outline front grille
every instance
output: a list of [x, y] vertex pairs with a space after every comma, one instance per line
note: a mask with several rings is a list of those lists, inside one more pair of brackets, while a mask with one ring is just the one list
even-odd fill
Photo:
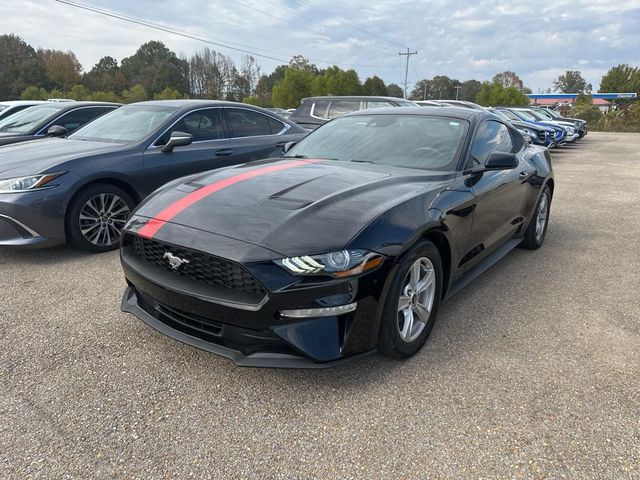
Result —
[[[209, 286], [227, 289], [262, 296], [266, 295], [266, 291], [244, 267], [236, 263], [195, 250], [175, 246], [154, 240], [135, 236], [132, 242], [132, 249], [134, 254], [141, 259], [174, 274]], [[173, 269], [165, 255], [167, 252], [185, 261], [178, 269]]]
[[537, 135], [538, 135], [539, 140], [543, 142], [547, 139], [546, 138], [547, 133], [544, 131], [539, 131]]

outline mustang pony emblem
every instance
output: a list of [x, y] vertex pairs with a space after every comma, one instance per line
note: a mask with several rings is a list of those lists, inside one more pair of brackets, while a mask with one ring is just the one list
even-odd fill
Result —
[[163, 259], [168, 259], [169, 263], [173, 270], [178, 270], [183, 264], [187, 264], [191, 263], [186, 259], [182, 259], [174, 255], [170, 252], [165, 252], [163, 256]]

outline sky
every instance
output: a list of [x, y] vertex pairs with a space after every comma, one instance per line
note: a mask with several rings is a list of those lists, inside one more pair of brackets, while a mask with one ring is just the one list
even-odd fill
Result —
[[[301, 54], [322, 68], [336, 63], [343, 68], [354, 68], [362, 80], [371, 75], [378, 75], [388, 83], [403, 84], [406, 58], [397, 54], [407, 48], [419, 53], [410, 57], [408, 79], [410, 91], [416, 81], [443, 74], [463, 81], [468, 79], [489, 80], [497, 73], [507, 70], [515, 71], [529, 88], [535, 92], [551, 87], [555, 78], [566, 70], [580, 70], [597, 92], [601, 76], [611, 67], [621, 63], [640, 66], [640, 0], [538, 0], [534, 1], [454, 0], [287, 0], [76, 0], [81, 3], [155, 23], [199, 37], [286, 61], [294, 55]], [[141, 44], [150, 40], [160, 40], [177, 53], [188, 56], [207, 46], [228, 55], [239, 64], [242, 53], [86, 11], [51, 0], [0, 0], [0, 33], [14, 33], [35, 47], [73, 51], [87, 71], [102, 57], [108, 55], [119, 60], [134, 53]], [[264, 72], [270, 73], [281, 61], [256, 57]]]

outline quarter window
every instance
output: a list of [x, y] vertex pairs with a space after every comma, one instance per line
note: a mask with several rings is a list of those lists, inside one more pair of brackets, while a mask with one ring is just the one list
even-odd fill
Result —
[[310, 116], [320, 119], [324, 119], [326, 115], [329, 104], [329, 101], [325, 100], [321, 100], [313, 102], [311, 111]]
[[329, 110], [328, 118], [332, 119], [344, 114], [359, 110], [360, 108], [360, 101], [356, 100], [339, 100], [333, 102]]
[[483, 123], [479, 128], [476, 134], [471, 151], [474, 163], [484, 164], [492, 153], [497, 152], [504, 152], [508, 153], [514, 150], [511, 137], [509, 130], [504, 124], [491, 120]]
[[[272, 135], [272, 128], [277, 129], [272, 127], [271, 118], [263, 114], [246, 109], [227, 108], [226, 110], [231, 134], [231, 137], [243, 137]], [[278, 130], [282, 130], [282, 125]]]

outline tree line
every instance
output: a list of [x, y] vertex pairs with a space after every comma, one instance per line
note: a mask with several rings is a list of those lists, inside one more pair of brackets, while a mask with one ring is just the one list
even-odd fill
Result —
[[[159, 41], [150, 41], [140, 46], [135, 53], [119, 61], [109, 56], [104, 56], [86, 73], [72, 51], [35, 49], [17, 35], [0, 35], [0, 99], [44, 99], [52, 97], [72, 98], [78, 100], [122, 101], [126, 103], [151, 99], [199, 98], [241, 101], [257, 105], [290, 108], [297, 107], [303, 97], [322, 95], [370, 95], [403, 97], [403, 89], [394, 83], [386, 84], [383, 79], [374, 75], [361, 82], [355, 70], [343, 70], [337, 66], [319, 68], [300, 55], [293, 57], [287, 65], [279, 65], [270, 73], [264, 73], [254, 57], [245, 54], [238, 65], [230, 57], [206, 47], [189, 57], [179, 56]], [[461, 81], [441, 75], [417, 81], [408, 98], [415, 100], [459, 99], [473, 101], [485, 105], [528, 105], [527, 93], [532, 93], [514, 71], [497, 73], [489, 82], [473, 79]], [[600, 91], [635, 92], [640, 93], [640, 68], [620, 65], [612, 68], [602, 77]], [[553, 91], [590, 94], [592, 89], [579, 71], [566, 71], [553, 82]]]

